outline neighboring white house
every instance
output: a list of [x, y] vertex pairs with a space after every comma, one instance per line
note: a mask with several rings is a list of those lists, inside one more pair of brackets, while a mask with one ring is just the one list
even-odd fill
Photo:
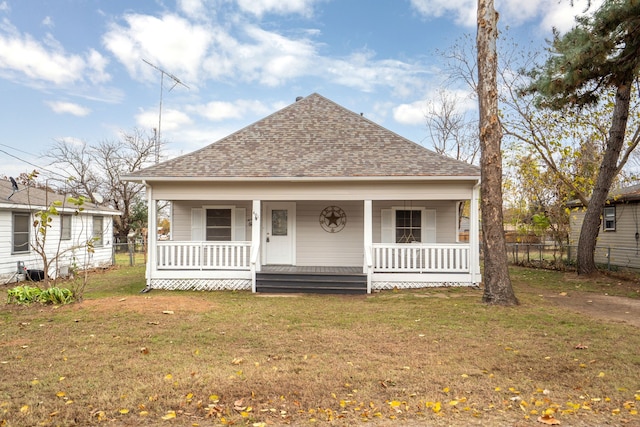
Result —
[[[171, 201], [171, 240], [161, 241], [150, 235], [146, 287], [168, 289], [243, 289], [255, 291], [300, 291], [310, 288], [315, 292], [370, 292], [377, 289], [408, 288], [449, 285], [472, 286], [480, 283], [478, 207], [480, 170], [475, 166], [436, 154], [317, 94], [312, 94], [257, 122], [195, 152], [159, 164], [122, 178], [145, 184], [149, 207], [149, 224], [156, 224], [157, 201]], [[461, 201], [470, 201], [469, 242], [459, 242], [458, 207]]]
[[[88, 203], [83, 204], [84, 210], [76, 215], [74, 206], [67, 202], [66, 196], [39, 188], [18, 185], [18, 191], [14, 191], [12, 184], [9, 180], [0, 180], [0, 280], [4, 283], [8, 281], [15, 281], [19, 262], [23, 263], [27, 270], [43, 270], [42, 258], [32, 249], [35, 242], [34, 213], [42, 210], [58, 200], [64, 204], [57, 208], [61, 215], [53, 217], [52, 224], [47, 233], [46, 250], [49, 260], [58, 253], [63, 253], [58, 262], [50, 266], [49, 275], [53, 277], [65, 272], [71, 266], [75, 265], [80, 268], [112, 265], [113, 231], [113, 217], [120, 214], [118, 211]], [[95, 253], [87, 253], [84, 243], [95, 236]]]

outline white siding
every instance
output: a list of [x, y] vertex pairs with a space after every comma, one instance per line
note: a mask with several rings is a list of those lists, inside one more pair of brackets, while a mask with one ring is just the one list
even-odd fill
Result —
[[[94, 267], [112, 264], [113, 237], [112, 217], [105, 215], [104, 220], [103, 241], [104, 245], [96, 249], [94, 254], [88, 254], [84, 248], [71, 249], [75, 247], [82, 246], [91, 236], [92, 220], [93, 214], [83, 213], [79, 215], [73, 215], [71, 220], [72, 228], [70, 240], [60, 240], [60, 217], [54, 217], [52, 225], [47, 232], [46, 251], [50, 259], [54, 257], [56, 253], [63, 253], [57, 263], [52, 264], [49, 273], [52, 277], [56, 276], [59, 268], [73, 264], [80, 266]], [[28, 253], [11, 254], [12, 232], [12, 210], [1, 210], [0, 215], [0, 276], [1, 280], [6, 280], [17, 271], [17, 261], [22, 261], [27, 269], [42, 269], [43, 265], [40, 257], [31, 247]], [[35, 241], [34, 228], [30, 227], [30, 241], [32, 245]]]
[[[251, 229], [248, 222], [246, 213], [251, 211], [252, 202], [246, 201], [207, 201], [198, 200], [200, 201], [177, 201], [173, 202], [173, 222], [171, 225], [172, 233], [172, 240], [179, 241], [191, 241], [193, 237], [197, 236], [192, 229], [192, 209], [201, 209], [205, 206], [212, 206], [216, 205], [227, 206], [236, 206], [236, 226], [235, 235], [243, 238], [235, 240], [246, 240], [251, 234]], [[237, 221], [243, 209], [245, 213], [245, 219], [242, 225]], [[241, 228], [245, 230], [243, 235]]]
[[[428, 210], [435, 210], [435, 222], [436, 226], [435, 235], [435, 243], [455, 243], [457, 236], [457, 201], [414, 201], [410, 203], [401, 200], [399, 201], [387, 201], [383, 202], [373, 201], [373, 242], [383, 242], [381, 234], [381, 215], [383, 210], [390, 209], [394, 207], [403, 209], [416, 208], [424, 208]], [[431, 229], [427, 230], [429, 235], [435, 231]], [[429, 213], [427, 220], [431, 219]]]
[[[298, 202], [296, 206], [297, 240], [296, 244], [297, 252], [296, 257], [297, 265], [306, 266], [362, 266], [364, 256], [364, 223], [363, 219], [364, 211], [364, 202], [360, 201], [341, 202], [327, 201], [316, 201], [312, 202]], [[345, 212], [347, 220], [344, 229], [335, 233], [325, 232], [320, 224], [320, 213], [327, 207], [333, 205], [338, 206]]]

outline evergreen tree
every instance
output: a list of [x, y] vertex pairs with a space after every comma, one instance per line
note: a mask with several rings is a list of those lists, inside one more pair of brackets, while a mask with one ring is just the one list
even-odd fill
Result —
[[578, 107], [599, 102], [606, 90], [615, 90], [614, 110], [610, 125], [608, 138], [591, 197], [585, 215], [578, 244], [578, 274], [590, 274], [596, 271], [594, 255], [600, 224], [601, 213], [612, 183], [620, 168], [618, 162], [625, 140], [632, 86], [640, 70], [640, 0], [606, 0], [593, 15], [576, 18], [577, 25], [569, 32], [562, 36], [555, 34], [549, 57], [544, 65], [532, 72], [534, 81], [528, 90], [537, 93], [539, 106], [558, 109], [568, 105]]

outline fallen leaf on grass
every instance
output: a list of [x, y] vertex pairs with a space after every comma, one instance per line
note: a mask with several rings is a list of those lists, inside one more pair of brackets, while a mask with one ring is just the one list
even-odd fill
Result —
[[588, 346], [580, 343], [575, 346], [575, 349], [588, 349]]
[[168, 411], [167, 414], [161, 417], [163, 420], [167, 420], [176, 418], [176, 414], [175, 411]]
[[538, 417], [537, 421], [544, 424], [549, 425], [558, 425], [562, 424], [558, 420], [551, 416], [547, 415], [543, 415], [543, 416]]
[[143, 354], [149, 354], [149, 349], [146, 347], [142, 347], [141, 349], [140, 347], [140, 352]]
[[172, 315], [174, 314], [174, 311], [170, 310], [165, 310], [161, 313], [165, 314]]

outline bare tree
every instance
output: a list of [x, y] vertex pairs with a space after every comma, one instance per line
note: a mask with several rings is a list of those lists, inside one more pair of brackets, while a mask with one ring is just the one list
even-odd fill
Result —
[[478, 0], [477, 31], [477, 40], [479, 122], [481, 157], [481, 199], [484, 261], [484, 290], [483, 301], [488, 304], [505, 305], [517, 305], [518, 301], [513, 291], [508, 269], [508, 263], [503, 225], [502, 196], [502, 168], [501, 145], [502, 132], [499, 118], [497, 76], [497, 23], [498, 15], [495, 9], [493, 0]]
[[450, 92], [443, 90], [439, 90], [437, 99], [428, 103], [425, 115], [426, 125], [435, 151], [440, 154], [473, 164], [479, 152], [478, 131], [477, 122], [471, 121], [460, 110], [461, 99]]
[[120, 177], [143, 168], [152, 164], [155, 157], [155, 140], [139, 129], [135, 129], [131, 132], [122, 132], [119, 140], [103, 141], [94, 146], [90, 146], [85, 143], [78, 145], [65, 141], [58, 141], [55, 146], [47, 155], [53, 159], [53, 164], [68, 172], [72, 179], [72, 188], [66, 189], [77, 196], [87, 196], [95, 203], [99, 202], [96, 195], [101, 194], [104, 198], [104, 202], [123, 213], [120, 217], [116, 217], [114, 221], [114, 234], [122, 239], [126, 239], [136, 216], [134, 207], [140, 201], [144, 186], [134, 183], [121, 181]]
[[57, 140], [53, 148], [46, 154], [48, 158], [52, 159], [52, 164], [60, 167], [71, 179], [66, 179], [60, 186], [62, 190], [77, 197], [82, 196], [88, 197], [92, 203], [96, 203], [95, 195], [99, 192], [101, 182], [96, 170], [98, 165], [94, 164], [94, 159], [92, 155], [92, 149], [84, 140], [80, 143], [71, 142], [66, 140]]

